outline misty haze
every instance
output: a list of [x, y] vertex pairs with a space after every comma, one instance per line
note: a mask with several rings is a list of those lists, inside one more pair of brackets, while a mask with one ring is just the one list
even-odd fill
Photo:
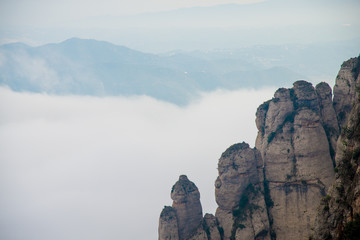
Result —
[[185, 108], [146, 97], [123, 98], [119, 97], [58, 97], [39, 94], [14, 93], [8, 89], [1, 88], [1, 115], [0, 142], [2, 147], [1, 156], [1, 189], [3, 196], [1, 201], [2, 211], [1, 219], [3, 239], [23, 239], [31, 236], [32, 239], [77, 239], [81, 238], [94, 239], [128, 239], [128, 233], [136, 231], [138, 225], [145, 222], [142, 232], [138, 232], [138, 239], [156, 239], [157, 233], [158, 215], [164, 204], [170, 204], [169, 192], [173, 183], [179, 175], [185, 173], [196, 181], [202, 193], [204, 211], [214, 212], [216, 207], [213, 195], [213, 183], [216, 176], [216, 165], [222, 151], [229, 145], [235, 142], [243, 141], [254, 143], [256, 132], [254, 121], [256, 107], [266, 99], [271, 98], [274, 89], [258, 91], [241, 90], [232, 92], [220, 91], [205, 95], [198, 101]]
[[[215, 181], [218, 176], [218, 164], [223, 152], [235, 143], [247, 142], [254, 149], [258, 132], [264, 131], [255, 120], [258, 107], [269, 108], [269, 100], [274, 104], [280, 99], [273, 94], [279, 88], [290, 92], [291, 101], [295, 101], [293, 83], [298, 80], [304, 80], [314, 85], [324, 81], [334, 88], [337, 73], [344, 61], [360, 54], [360, 2], [356, 0], [287, 1], [283, 0], [193, 0], [115, 1], [111, 0], [19, 1], [4, 0], [0, 5], [0, 239], [5, 240], [140, 240], [158, 240], [159, 215], [164, 207], [173, 205], [170, 194], [180, 175], [185, 174], [199, 188], [202, 212], [215, 214], [218, 204], [215, 200]], [[272, 131], [266, 138], [268, 145], [276, 134]], [[283, 121], [294, 121], [295, 110]], [[287, 175], [287, 181], [293, 181], [293, 176]], [[239, 222], [237, 227], [243, 230], [243, 225]], [[294, 154], [287, 148], [287, 154]]]

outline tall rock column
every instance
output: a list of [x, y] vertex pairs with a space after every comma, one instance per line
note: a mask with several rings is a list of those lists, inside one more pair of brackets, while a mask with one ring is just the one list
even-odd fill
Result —
[[261, 158], [260, 152], [255, 149], [251, 149], [248, 144], [244, 143], [235, 144], [226, 150], [222, 155], [219, 161], [218, 166], [219, 176], [215, 183], [215, 191], [216, 201], [219, 206], [216, 211], [216, 216], [219, 222], [219, 226], [223, 233], [224, 240], [233, 239], [239, 240], [262, 239], [270, 239], [270, 228], [267, 209], [265, 204], [263, 183], [262, 170], [263, 164]]
[[195, 184], [188, 179], [186, 175], [181, 175], [178, 180], [173, 187], [171, 193], [171, 197], [173, 201], [172, 206], [176, 212], [178, 221], [179, 233], [180, 239], [186, 239], [192, 235], [202, 223], [202, 217], [203, 219], [202, 211], [202, 207], [200, 201], [200, 194]]
[[339, 129], [336, 112], [333, 106], [332, 96], [332, 92], [330, 87], [327, 83], [321, 82], [316, 87], [316, 93], [318, 97], [320, 108], [320, 113], [322, 125], [324, 128], [328, 138], [330, 154], [333, 161], [333, 165], [335, 165], [335, 152], [336, 148], [337, 140], [339, 136]]
[[168, 206], [164, 207], [160, 215], [159, 226], [159, 240], [221, 240], [220, 231], [219, 233], [217, 219], [211, 214], [206, 214], [203, 219], [202, 208], [200, 201], [200, 194], [195, 184], [188, 179], [186, 175], [181, 175], [178, 180], [172, 188], [171, 193], [171, 197], [173, 201], [172, 207]]
[[[333, 135], [329, 134], [324, 127], [325, 123], [329, 126], [337, 125], [333, 115], [328, 117], [327, 112], [333, 113], [332, 105], [329, 98], [329, 87], [324, 84], [318, 86], [318, 93], [311, 84], [305, 81], [296, 81], [292, 89], [281, 88], [276, 92], [273, 99], [263, 104], [258, 108], [256, 116], [256, 123], [259, 131], [256, 142], [256, 148], [260, 150], [264, 163], [264, 175], [269, 191], [269, 197], [274, 206], [269, 209], [269, 216], [273, 217], [272, 230], [276, 235], [276, 239], [307, 239], [314, 224], [317, 207], [334, 178], [334, 172], [332, 155], [330, 150], [334, 143], [331, 140]], [[271, 237], [275, 240], [275, 234]]]

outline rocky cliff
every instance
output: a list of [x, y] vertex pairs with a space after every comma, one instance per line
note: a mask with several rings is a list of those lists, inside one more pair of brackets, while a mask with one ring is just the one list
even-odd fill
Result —
[[216, 201], [219, 207], [216, 211], [216, 216], [219, 222], [219, 226], [223, 229], [223, 235], [224, 239], [270, 239], [270, 226], [264, 196], [263, 179], [263, 162], [259, 151], [255, 149], [251, 149], [247, 143], [240, 143], [232, 146], [223, 153], [218, 164], [218, 170], [219, 176], [215, 183], [215, 193]]
[[[188, 188], [181, 187], [181, 179], [174, 185], [172, 195], [173, 207], [165, 207], [160, 218], [159, 239], [221, 239], [225, 240], [270, 239], [360, 239], [347, 237], [360, 229], [360, 110], [359, 95], [360, 83], [359, 79], [360, 61], [358, 57], [344, 63], [337, 77], [333, 99], [330, 86], [323, 82], [314, 87], [306, 81], [296, 81], [290, 89], [281, 88], [276, 91], [273, 98], [259, 106], [256, 113], [256, 124], [258, 132], [254, 150], [245, 143], [234, 144], [222, 154], [218, 164], [218, 177], [215, 182], [215, 195], [218, 206], [215, 216], [207, 215], [202, 219], [201, 203], [193, 204], [200, 199], [196, 187]], [[193, 195], [195, 200], [179, 201]]]
[[338, 118], [342, 124], [341, 134], [337, 142], [336, 157], [335, 180], [327, 195], [322, 199], [316, 223], [316, 232], [312, 239], [360, 239], [360, 76], [359, 74], [360, 58], [353, 58], [343, 64], [338, 76], [334, 91], [336, 98], [334, 96], [334, 103], [337, 108]]
[[[330, 87], [324, 83], [318, 85], [315, 89], [310, 83], [303, 81], [296, 81], [292, 89], [280, 89], [276, 91], [273, 99], [265, 103], [258, 108], [256, 122], [259, 131], [256, 142], [256, 147], [261, 153], [264, 163], [264, 173], [269, 189], [270, 197], [274, 204], [269, 210], [269, 215], [273, 218], [272, 229], [277, 239], [304, 239], [310, 234], [311, 228], [314, 224], [317, 206], [334, 179], [334, 171], [331, 148], [335, 142], [331, 139], [336, 137], [337, 131], [328, 132], [330, 127], [336, 129], [337, 125], [335, 113], [331, 103], [331, 94]], [[332, 115], [334, 119], [329, 119]]]
[[337, 114], [340, 127], [343, 127], [347, 122], [349, 114], [352, 109], [352, 105], [357, 101], [357, 95], [358, 97], [357, 90], [359, 77], [360, 65], [359, 58], [353, 58], [343, 63], [339, 72], [336, 78], [336, 83], [334, 87], [334, 107]]

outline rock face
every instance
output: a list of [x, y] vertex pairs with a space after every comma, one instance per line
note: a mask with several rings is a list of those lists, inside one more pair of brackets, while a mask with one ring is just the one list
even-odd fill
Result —
[[241, 195], [249, 184], [259, 184], [259, 178], [257, 168], [258, 162], [262, 163], [259, 152], [250, 148], [248, 144], [244, 143], [240, 143], [230, 146], [222, 155], [219, 161], [218, 166], [219, 177], [217, 179], [215, 183], [215, 193], [216, 201], [220, 208], [227, 210], [231, 210], [238, 206], [240, 201]]
[[[279, 89], [275, 94], [273, 99], [265, 103], [258, 108], [256, 122], [259, 131], [256, 142], [256, 147], [261, 153], [264, 163], [264, 171], [269, 190], [269, 197], [273, 203], [273, 207], [269, 208], [269, 216], [273, 219], [271, 228], [274, 233], [272, 237], [278, 239], [305, 239], [310, 233], [315, 220], [317, 206], [331, 184], [334, 177], [333, 159], [331, 149], [335, 143], [338, 132], [335, 113], [331, 100], [331, 88], [325, 83], [321, 83], [315, 89], [310, 83], [303, 81], [296, 81], [291, 89]], [[328, 132], [330, 128], [335, 130]]]
[[178, 222], [177, 220], [176, 211], [171, 207], [165, 206], [160, 215], [158, 233], [159, 231], [159, 240], [179, 240]]
[[269, 239], [270, 228], [264, 196], [262, 169], [263, 165], [260, 152], [249, 147], [249, 145], [243, 142], [232, 146], [223, 153], [218, 164], [218, 168], [219, 176], [215, 183], [215, 192], [216, 200], [219, 206], [216, 212], [216, 216], [219, 222], [219, 226], [223, 229], [224, 239], [255, 239], [258, 237], [264, 237], [264, 239]]
[[336, 79], [336, 83], [334, 87], [334, 107], [337, 114], [340, 127], [344, 126], [347, 122], [347, 119], [352, 108], [352, 103], [356, 102], [356, 83], [358, 82], [359, 76], [360, 66], [360, 62], [359, 58], [353, 58], [343, 63]]
[[208, 235], [208, 239], [211, 240], [220, 240], [222, 239], [218, 228], [218, 222], [215, 216], [207, 213], [204, 217], [204, 224], [205, 230]]
[[323, 126], [327, 135], [328, 140], [330, 149], [330, 153], [333, 160], [333, 164], [335, 165], [335, 152], [336, 148], [337, 140], [339, 136], [339, 129], [336, 112], [335, 111], [332, 100], [332, 94], [331, 89], [327, 83], [321, 83], [316, 86], [316, 94], [317, 94], [320, 106], [320, 113], [322, 126]]
[[175, 209], [178, 221], [179, 235], [180, 239], [186, 239], [191, 236], [202, 223], [202, 207], [200, 201], [200, 194], [196, 185], [192, 182], [188, 180], [187, 176], [181, 175], [178, 180], [172, 188], [171, 193], [171, 197], [173, 201], [172, 207]]
[[[336, 176], [334, 184], [330, 189], [327, 196], [323, 198], [320, 206], [316, 223], [316, 232], [313, 239], [359, 239], [360, 233], [360, 96], [359, 59], [351, 59], [344, 63], [337, 78], [341, 83], [337, 84], [338, 92], [342, 82], [350, 82], [350, 88], [348, 88], [349, 95], [343, 97], [354, 102], [347, 102], [343, 99], [337, 98], [339, 103], [352, 108], [351, 112], [339, 110], [338, 112], [340, 120], [346, 121], [342, 128], [340, 136], [337, 143], [336, 158]], [[340, 95], [344, 92], [340, 90]]]
[[195, 185], [182, 175], [174, 186], [171, 195], [174, 202], [172, 207], [165, 207], [160, 217], [159, 230], [159, 239], [200, 240], [260, 240], [347, 239], [359, 239], [360, 231], [360, 56], [344, 63], [337, 77], [333, 101], [331, 89], [327, 83], [320, 83], [315, 88], [307, 81], [296, 81], [291, 89], [281, 88], [276, 91], [273, 98], [259, 106], [256, 113], [256, 124], [258, 131], [254, 150], [245, 142], [232, 145], [222, 154], [218, 164], [218, 176], [215, 182], [215, 196], [218, 206], [215, 216], [207, 214], [202, 218], [200, 195]]
[[216, 218], [210, 214], [206, 214], [203, 220], [202, 209], [200, 201], [200, 194], [195, 184], [188, 179], [186, 175], [181, 175], [178, 180], [172, 188], [171, 193], [171, 197], [173, 201], [172, 207], [165, 207], [160, 214], [159, 227], [158, 231], [159, 233], [159, 240], [221, 240], [217, 226], [218, 226]]

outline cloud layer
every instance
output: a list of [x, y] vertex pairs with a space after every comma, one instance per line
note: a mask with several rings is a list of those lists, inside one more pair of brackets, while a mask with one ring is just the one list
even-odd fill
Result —
[[213, 184], [217, 175], [217, 161], [223, 151], [233, 143], [244, 141], [249, 142], [253, 147], [257, 131], [255, 125], [255, 112], [258, 105], [272, 97], [274, 89], [261, 90], [220, 91], [209, 93], [187, 107], [183, 108], [144, 96], [128, 98], [116, 97], [103, 98], [68, 96], [64, 97], [24, 93], [16, 93], [4, 88], [0, 88], [0, 170], [0, 212], [0, 239], [12, 239], [42, 240], [103, 239], [157, 239], [157, 227], [159, 214], [164, 205], [171, 205], [170, 190], [180, 174], [186, 174], [199, 188], [204, 211], [214, 213], [216, 207]]

